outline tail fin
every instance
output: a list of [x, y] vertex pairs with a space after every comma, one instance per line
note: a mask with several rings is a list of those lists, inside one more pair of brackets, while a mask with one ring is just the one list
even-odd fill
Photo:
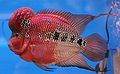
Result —
[[95, 33], [95, 34], [90, 35], [82, 40], [85, 40], [86, 42], [86, 46], [83, 48], [86, 50], [81, 53], [86, 56], [86, 57], [92, 61], [99, 61], [105, 58], [106, 58], [107, 47], [107, 43], [105, 39], [104, 41], [104, 37], [103, 39], [99, 34]]

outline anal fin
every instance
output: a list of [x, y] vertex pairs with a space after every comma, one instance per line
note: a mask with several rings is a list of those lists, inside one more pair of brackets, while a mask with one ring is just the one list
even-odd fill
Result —
[[57, 66], [64, 67], [76, 67], [85, 69], [89, 70], [94, 71], [94, 69], [88, 65], [86, 61], [84, 60], [80, 54], [78, 54], [73, 57], [65, 61], [60, 62], [56, 64]]

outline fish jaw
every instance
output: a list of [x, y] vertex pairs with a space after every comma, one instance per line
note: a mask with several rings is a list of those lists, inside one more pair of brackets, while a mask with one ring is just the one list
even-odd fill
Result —
[[11, 50], [16, 54], [20, 54], [23, 53], [24, 49], [21, 49], [23, 45], [22, 43], [23, 39], [15, 37], [14, 37], [12, 38], [11, 38], [8, 45]]

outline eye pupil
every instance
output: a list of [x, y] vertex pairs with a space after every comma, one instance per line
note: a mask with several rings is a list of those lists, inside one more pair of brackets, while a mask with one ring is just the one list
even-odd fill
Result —
[[15, 35], [17, 38], [19, 36], [17, 32]]

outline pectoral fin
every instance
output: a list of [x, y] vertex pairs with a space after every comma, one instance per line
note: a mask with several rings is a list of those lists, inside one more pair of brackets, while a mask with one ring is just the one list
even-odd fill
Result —
[[56, 68], [49, 68], [45, 65], [37, 63], [38, 62], [33, 62], [35, 65], [42, 69], [46, 71], [54, 71], [52, 70]]

